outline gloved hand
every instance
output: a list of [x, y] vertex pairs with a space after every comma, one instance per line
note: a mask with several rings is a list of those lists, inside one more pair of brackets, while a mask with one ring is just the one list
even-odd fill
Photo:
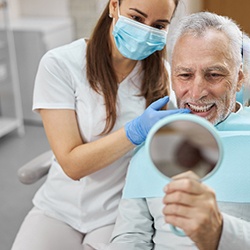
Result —
[[129, 122], [125, 125], [126, 136], [133, 144], [138, 145], [145, 141], [146, 138], [149, 131], [153, 126], [153, 125], [161, 119], [170, 115], [180, 113], [190, 113], [190, 110], [188, 109], [165, 110], [160, 110], [163, 106], [167, 104], [169, 100], [169, 96], [166, 96], [154, 102], [145, 110], [143, 114]]

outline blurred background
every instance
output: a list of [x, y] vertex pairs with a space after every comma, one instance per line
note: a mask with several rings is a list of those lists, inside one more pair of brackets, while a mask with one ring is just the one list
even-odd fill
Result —
[[[6, 1], [0, 0], [0, 222], [0, 250], [9, 250], [16, 234], [24, 217], [32, 206], [32, 197], [44, 180], [31, 185], [24, 185], [19, 182], [17, 176], [17, 170], [24, 164], [33, 158], [49, 149], [49, 145], [45, 136], [40, 117], [31, 111], [34, 81], [39, 62], [44, 53], [49, 50], [83, 37], [88, 38], [97, 20], [108, 0], [10, 0]], [[250, 8], [250, 1], [242, 0], [182, 0], [180, 4], [170, 29], [170, 40], [171, 38], [171, 30], [180, 17], [192, 13], [204, 10], [208, 10], [219, 14], [226, 15], [237, 21], [246, 32], [250, 34], [250, 23], [248, 19], [248, 12]]]

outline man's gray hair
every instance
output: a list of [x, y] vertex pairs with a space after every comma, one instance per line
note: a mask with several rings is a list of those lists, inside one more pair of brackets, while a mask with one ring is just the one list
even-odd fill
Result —
[[172, 55], [175, 45], [179, 38], [186, 34], [194, 35], [192, 36], [197, 37], [202, 36], [206, 34], [207, 30], [212, 29], [217, 30], [222, 32], [229, 38], [231, 51], [229, 51], [236, 64], [236, 65], [240, 65], [242, 61], [242, 52], [243, 38], [243, 34], [238, 25], [231, 19], [227, 17], [218, 15], [214, 13], [206, 12], [195, 13], [184, 17], [180, 21], [176, 27], [173, 27], [172, 36], [170, 41], [168, 50], [169, 52], [169, 59], [170, 65], [172, 60]]

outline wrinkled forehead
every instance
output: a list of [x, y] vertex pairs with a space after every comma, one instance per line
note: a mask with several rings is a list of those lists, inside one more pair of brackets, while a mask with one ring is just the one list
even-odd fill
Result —
[[[209, 47], [214, 47], [218, 50], [230, 52], [232, 50], [231, 46], [231, 42], [230, 40], [225, 33], [222, 32], [214, 29], [207, 29], [207, 30], [201, 33], [197, 33], [187, 32], [185, 33], [181, 36], [179, 38], [176, 42], [174, 46], [174, 49], [173, 54], [176, 50], [180, 49], [181, 46], [185, 46], [187, 43], [189, 47], [190, 45], [190, 49], [194, 50], [195, 49], [200, 49], [194, 45], [199, 43], [202, 48], [202, 43], [203, 44]], [[196, 44], [192, 44], [194, 40]]]
[[214, 30], [208, 30], [207, 32], [197, 35], [187, 33], [179, 38], [175, 44], [172, 56], [172, 67], [178, 67], [183, 64], [192, 66], [193, 65], [205, 65], [209, 66], [209, 64], [220, 63], [230, 65], [234, 65], [234, 60], [231, 51], [232, 50], [230, 42], [228, 38], [224, 33]]

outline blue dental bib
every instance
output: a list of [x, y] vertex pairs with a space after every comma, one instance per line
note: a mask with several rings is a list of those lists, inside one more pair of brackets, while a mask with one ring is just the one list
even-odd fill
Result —
[[[250, 202], [250, 108], [245, 106], [242, 110], [236, 113], [232, 113], [227, 119], [215, 127], [219, 136], [223, 150], [223, 156], [216, 172], [207, 178], [202, 182], [214, 189], [218, 201], [225, 202], [233, 202], [246, 203]], [[162, 175], [153, 164], [148, 153], [145, 142], [135, 150], [136, 152], [130, 163], [126, 179], [126, 184], [123, 191], [123, 198], [155, 198], [163, 197], [164, 194], [163, 189], [166, 184], [169, 183], [170, 179]]]

